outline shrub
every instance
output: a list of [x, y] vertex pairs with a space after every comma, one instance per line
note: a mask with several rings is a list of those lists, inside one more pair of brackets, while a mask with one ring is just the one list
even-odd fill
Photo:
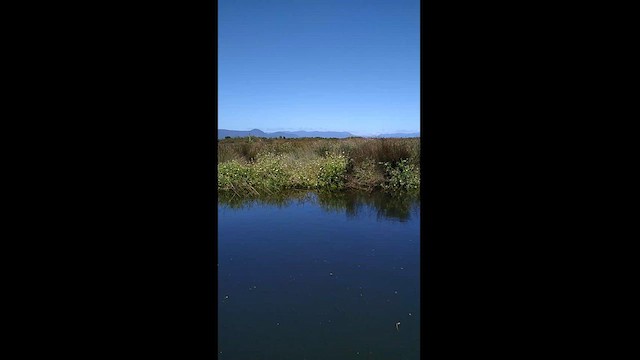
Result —
[[322, 157], [327, 157], [331, 151], [332, 150], [330, 145], [328, 144], [320, 144], [320, 145], [316, 147], [315, 151], [314, 151], [317, 156]]
[[318, 187], [318, 180], [320, 173], [321, 164], [317, 159], [316, 161], [304, 162], [296, 162], [291, 167], [290, 175], [289, 179], [291, 187], [295, 189], [314, 189]]
[[232, 160], [241, 158], [241, 156], [237, 154], [237, 152], [230, 146], [218, 146], [218, 148], [217, 159], [218, 163], [224, 163]]
[[372, 191], [381, 186], [385, 182], [384, 174], [378, 167], [373, 159], [369, 159], [357, 165], [353, 165], [352, 174], [349, 179], [349, 187], [362, 190]]
[[252, 180], [255, 176], [252, 167], [242, 164], [235, 160], [220, 164], [218, 164], [218, 190], [227, 191], [232, 191], [238, 195], [249, 192], [258, 193], [252, 185]]
[[402, 191], [414, 191], [419, 189], [420, 185], [420, 173], [413, 164], [409, 164], [408, 160], [404, 159], [395, 164], [387, 162], [382, 164], [385, 168], [387, 180], [384, 182], [383, 187], [385, 190]]
[[328, 155], [324, 160], [320, 168], [320, 172], [318, 176], [318, 187], [331, 190], [339, 190], [344, 188], [346, 171], [347, 169], [347, 158], [341, 154], [339, 155]]
[[239, 144], [238, 153], [248, 162], [254, 162], [258, 154], [262, 149], [263, 145], [262, 141], [257, 141], [252, 137], [248, 137], [247, 140]]
[[377, 161], [387, 163], [396, 164], [404, 159], [408, 159], [411, 155], [408, 146], [406, 146], [407, 142], [402, 139], [381, 139], [377, 143], [376, 153], [375, 156]]
[[258, 188], [271, 192], [286, 188], [289, 184], [289, 178], [287, 169], [283, 162], [284, 156], [280, 154], [275, 154], [270, 152], [268, 153], [261, 153], [258, 160], [253, 164], [254, 172], [256, 177], [253, 181]]

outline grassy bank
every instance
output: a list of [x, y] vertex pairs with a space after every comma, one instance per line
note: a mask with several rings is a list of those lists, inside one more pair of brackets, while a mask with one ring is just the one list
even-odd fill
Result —
[[231, 192], [241, 196], [267, 194], [289, 189], [306, 189], [335, 191], [351, 189], [370, 191], [380, 190], [391, 192], [418, 192], [420, 183], [420, 138], [399, 139], [371, 139], [359, 138], [337, 139], [312, 138], [294, 139], [274, 139], [246, 137], [220, 140], [218, 144], [218, 191]]

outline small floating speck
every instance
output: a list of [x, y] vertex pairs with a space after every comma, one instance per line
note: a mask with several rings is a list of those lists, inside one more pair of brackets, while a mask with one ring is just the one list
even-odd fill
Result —
[[409, 316], [412, 316], [412, 313], [408, 313]]
[[228, 299], [230, 297], [227, 295], [226, 294], [225, 299]]
[[331, 272], [328, 274], [331, 276], [333, 276], [333, 273]]
[[395, 294], [398, 294], [398, 291], [394, 291]]
[[281, 323], [277, 322], [276, 325], [279, 326], [280, 324]]

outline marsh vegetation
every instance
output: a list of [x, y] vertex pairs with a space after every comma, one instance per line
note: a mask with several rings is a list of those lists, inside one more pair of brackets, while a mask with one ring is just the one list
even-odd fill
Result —
[[243, 197], [277, 193], [286, 190], [317, 190], [338, 191], [345, 190], [382, 191], [392, 193], [418, 193], [420, 186], [420, 138], [390, 138], [378, 139], [358, 138], [336, 139], [319, 138], [279, 139], [247, 137], [218, 140], [218, 192], [229, 193]]

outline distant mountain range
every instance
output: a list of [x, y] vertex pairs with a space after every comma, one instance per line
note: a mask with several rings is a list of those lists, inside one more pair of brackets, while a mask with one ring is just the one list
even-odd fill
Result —
[[373, 137], [380, 138], [407, 138], [420, 137], [420, 133], [418, 132], [414, 132], [416, 133], [399, 133], [385, 134], [381, 134]]
[[[283, 131], [268, 133], [258, 129], [246, 131], [218, 129], [218, 139], [223, 139], [227, 137], [235, 138], [236, 137], [245, 137], [250, 136], [270, 138], [276, 138], [280, 137], [293, 138], [317, 137], [324, 138], [347, 138], [357, 136], [347, 132], [319, 131], [296, 131], [292, 132], [288, 131]], [[367, 136], [365, 137], [386, 138], [401, 138], [420, 137], [420, 133], [395, 133], [393, 134], [382, 134], [375, 136]]]

